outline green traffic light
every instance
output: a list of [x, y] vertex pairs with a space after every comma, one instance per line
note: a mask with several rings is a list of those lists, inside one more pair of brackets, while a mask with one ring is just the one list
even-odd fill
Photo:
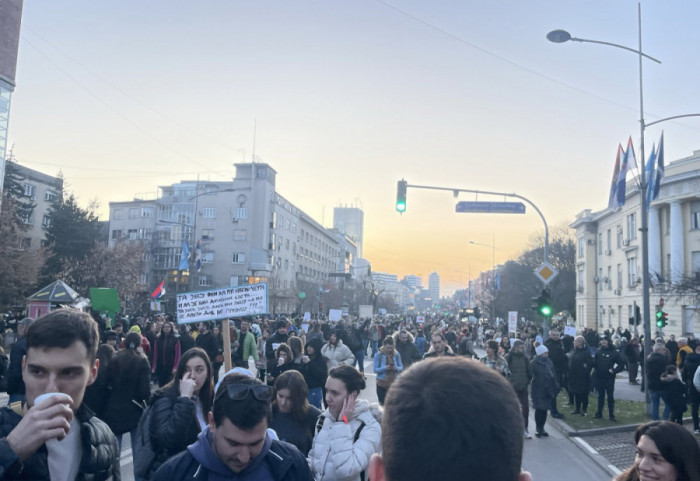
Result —
[[405, 212], [406, 210], [406, 202], [404, 201], [397, 201], [396, 206], [396, 210], [399, 212]]
[[540, 311], [543, 316], [547, 316], [551, 315], [552, 311], [551, 306], [545, 305], [541, 307]]
[[404, 179], [397, 182], [396, 212], [402, 213], [406, 211], [407, 203], [406, 205], [407, 183]]

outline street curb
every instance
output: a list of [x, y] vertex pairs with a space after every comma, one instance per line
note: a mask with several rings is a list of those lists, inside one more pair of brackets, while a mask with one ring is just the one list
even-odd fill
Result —
[[565, 421], [558, 419], [552, 419], [559, 431], [571, 437], [582, 437], [606, 434], [635, 431], [640, 424], [635, 424], [623, 425], [600, 428], [589, 429], [577, 431], [566, 423]]

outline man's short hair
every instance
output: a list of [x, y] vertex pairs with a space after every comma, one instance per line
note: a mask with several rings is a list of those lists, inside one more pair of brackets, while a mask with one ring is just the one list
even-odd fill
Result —
[[[266, 401], [260, 400], [253, 394], [252, 387], [261, 386], [271, 389], [256, 378], [250, 377], [244, 374], [232, 373], [221, 380], [216, 392], [212, 409], [213, 418], [216, 426], [220, 426], [226, 417], [237, 428], [245, 430], [252, 429], [265, 419], [269, 422], [271, 417], [271, 396]], [[227, 391], [229, 385], [244, 385], [252, 388], [242, 400], [232, 400]]]
[[33, 322], [27, 331], [27, 351], [31, 348], [67, 348], [77, 341], [81, 341], [86, 347], [91, 363], [96, 359], [99, 337], [97, 324], [89, 314], [73, 309], [62, 308], [55, 310]]
[[386, 478], [391, 481], [414, 481], [434, 479], [461, 481], [466, 477], [483, 481], [517, 481], [521, 468], [524, 426], [518, 399], [512, 387], [502, 376], [478, 362], [460, 357], [439, 357], [417, 363], [403, 373], [393, 384], [387, 395], [382, 422], [382, 447]]

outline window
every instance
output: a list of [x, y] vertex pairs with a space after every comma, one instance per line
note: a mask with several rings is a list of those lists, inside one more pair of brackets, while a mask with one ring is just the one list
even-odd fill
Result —
[[246, 231], [244, 230], [234, 230], [233, 235], [233, 240], [236, 241], [245, 241], [246, 239]]
[[235, 219], [247, 219], [248, 217], [247, 208], [243, 207], [240, 207], [235, 209], [234, 216]]
[[140, 284], [144, 285], [147, 284], [147, 274], [143, 274], [143, 272], [140, 276]]
[[607, 282], [606, 280], [607, 285], [607, 289], [610, 290], [612, 289], [612, 268], [613, 267], [609, 266], [607, 268]]
[[52, 191], [46, 191], [44, 196], [44, 200], [48, 202], [53, 202], [57, 200], [58, 198], [58, 194]]
[[42, 221], [42, 227], [45, 228], [49, 228], [51, 224], [51, 219], [49, 216], [45, 215], [44, 214]]
[[112, 217], [116, 220], [124, 218], [123, 217], [123, 209], [114, 209], [112, 213]]
[[584, 274], [584, 270], [581, 266], [578, 270], [578, 290], [581, 292], [585, 291], [584, 290], [585, 282]]
[[691, 230], [700, 230], [700, 202], [693, 202], [691, 205]]
[[277, 216], [276, 212], [273, 212], [271, 213], [270, 228], [275, 229], [277, 226]]
[[206, 264], [210, 264], [214, 262], [214, 252], [203, 252], [201, 256], [201, 259], [202, 263]]
[[602, 267], [600, 267], [598, 273], [598, 283], [599, 291], [602, 291], [603, 289], [603, 271]]
[[245, 253], [233, 253], [232, 262], [235, 264], [241, 264], [245, 263]]
[[20, 249], [25, 249], [30, 247], [31, 245], [31, 238], [29, 237], [25, 237], [20, 239]]
[[603, 237], [602, 233], [599, 233], [598, 236], [598, 253], [600, 256], [603, 252]]
[[120, 230], [112, 230], [112, 234], [111, 238], [113, 239], [117, 239], [121, 238], [122, 235], [122, 231]]
[[213, 240], [214, 238], [214, 229], [203, 229], [202, 232], [201, 239], [204, 240]]
[[616, 234], [617, 239], [616, 240], [617, 248], [621, 248], [622, 247], [623, 239], [623, 230], [621, 226], [618, 226], [617, 229], [617, 236]]
[[142, 207], [141, 212], [141, 217], [144, 217], [149, 218], [153, 216], [154, 211], [153, 207]]
[[637, 262], [636, 257], [632, 257], [627, 260], [628, 274], [628, 284], [630, 287], [635, 285], [637, 282]]
[[585, 239], [582, 237], [578, 239], [578, 257], [584, 257], [584, 253]]
[[611, 229], [609, 229], [607, 230], [606, 239], [606, 249], [609, 253], [610, 252], [612, 248], [611, 245], [611, 238], [612, 234]]
[[616, 285], [618, 290], [621, 290], [622, 286], [623, 273], [622, 268], [622, 264], [617, 264], [617, 281]]
[[214, 208], [203, 208], [202, 211], [202, 217], [204, 218], [211, 219], [215, 219], [216, 217], [216, 209]]
[[36, 197], [36, 187], [33, 185], [29, 184], [25, 184], [23, 185], [24, 189], [24, 194], [25, 196], [31, 198], [33, 201]]
[[636, 239], [637, 235], [636, 220], [636, 213], [632, 213], [627, 216], [627, 239]]
[[139, 215], [139, 209], [137, 208], [129, 208], [129, 214], [128, 214], [130, 219], [134, 219], [138, 217]]
[[35, 214], [31, 213], [32, 214], [26, 212], [19, 214], [20, 218], [20, 220], [25, 224], [33, 224], [34, 222], [34, 215]]
[[128, 229], [127, 235], [129, 240], [134, 240], [138, 239], [138, 229]]
[[199, 278], [199, 286], [211, 286], [212, 282], [208, 277], [204, 275], [200, 275]]

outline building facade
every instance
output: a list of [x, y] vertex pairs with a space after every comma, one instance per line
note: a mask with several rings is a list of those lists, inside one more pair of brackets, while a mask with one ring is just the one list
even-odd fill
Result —
[[333, 227], [353, 241], [357, 247], [357, 256], [363, 258], [363, 237], [364, 215], [362, 209], [355, 207], [335, 207], [333, 213]]
[[[635, 306], [642, 306], [641, 278], [642, 252], [640, 228], [641, 224], [640, 192], [634, 180], [626, 185], [626, 202], [618, 210], [606, 209], [596, 212], [588, 209], [578, 214], [570, 225], [575, 231], [577, 246], [576, 251], [577, 273], [576, 319], [579, 328], [588, 327], [599, 331], [618, 328], [635, 328]], [[668, 313], [669, 324], [664, 330], [664, 335], [700, 334], [700, 308], [696, 298], [674, 294], [674, 286], [684, 281], [700, 283], [700, 150], [691, 156], [671, 163], [666, 168], [658, 197], [651, 203], [648, 222], [649, 252], [649, 273], [651, 281], [650, 304], [653, 334], [658, 330], [654, 322], [656, 311], [660, 309]], [[640, 324], [637, 329], [641, 335], [643, 328]]]
[[27, 216], [22, 220], [27, 228], [23, 235], [20, 247], [34, 249], [45, 246], [45, 231], [50, 222], [49, 213], [52, 203], [59, 200], [62, 196], [63, 180], [40, 172], [13, 162], [14, 168], [21, 183], [24, 191], [24, 197], [34, 205], [31, 215]]
[[440, 304], [440, 277], [438, 272], [432, 272], [428, 278], [428, 295], [431, 299], [433, 304]]

